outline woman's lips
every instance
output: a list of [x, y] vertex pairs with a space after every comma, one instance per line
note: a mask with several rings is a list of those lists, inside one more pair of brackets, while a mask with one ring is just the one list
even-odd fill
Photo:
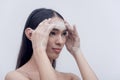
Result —
[[61, 49], [62, 48], [53, 48], [54, 52], [59, 53], [60, 53]]

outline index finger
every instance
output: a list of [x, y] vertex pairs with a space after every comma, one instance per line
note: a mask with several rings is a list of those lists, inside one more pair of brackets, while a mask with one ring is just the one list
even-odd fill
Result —
[[73, 31], [73, 26], [71, 26], [67, 21], [63, 21], [65, 22], [65, 25], [69, 32], [70, 30], [70, 32]]

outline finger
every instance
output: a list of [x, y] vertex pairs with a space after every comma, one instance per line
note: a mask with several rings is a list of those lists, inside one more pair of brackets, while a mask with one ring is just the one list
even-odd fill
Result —
[[54, 29], [56, 25], [54, 24], [49, 24], [49, 25], [46, 31], [49, 33]]
[[76, 25], [74, 25], [73, 24], [74, 32], [78, 37], [78, 32], [76, 28]]
[[54, 26], [55, 28], [55, 24], [52, 24], [50, 23], [51, 19], [50, 17], [43, 25], [44, 27], [42, 29], [43, 31], [48, 32], [49, 31], [50, 32], [53, 28]]
[[65, 25], [69, 32], [70, 30], [70, 32], [73, 31], [73, 26], [71, 26], [67, 21], [63, 21], [65, 22]]
[[51, 20], [51, 18], [43, 20], [40, 24], [39, 22], [38, 28], [41, 28], [42, 29], [46, 23], [47, 25]]
[[71, 37], [74, 33], [74, 31], [73, 26], [72, 26], [67, 22], [65, 20], [65, 25], [68, 31], [68, 33]]
[[48, 21], [49, 25], [51, 22], [51, 18], [49, 18]]
[[46, 19], [44, 20], [38, 24], [37, 28], [36, 29], [36, 30], [42, 28], [43, 24], [48, 20]]
[[46, 35], [50, 35], [49, 34], [53, 29], [53, 27], [54, 29], [56, 25], [54, 24], [50, 24], [47, 22], [45, 22], [42, 26], [42, 28], [39, 28], [39, 32], [45, 33]]
[[48, 19], [43, 20], [40, 24], [39, 22], [39, 25], [43, 25], [47, 20], [48, 22]]
[[51, 18], [47, 19], [46, 19], [39, 24], [37, 28], [38, 31], [46, 31], [48, 27], [49, 23], [50, 20], [51, 22]]

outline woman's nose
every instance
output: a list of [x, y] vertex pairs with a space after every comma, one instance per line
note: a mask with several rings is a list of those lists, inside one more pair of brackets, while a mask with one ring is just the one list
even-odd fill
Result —
[[64, 45], [64, 38], [62, 36], [58, 36], [56, 40], [56, 44], [62, 45], [63, 43]]

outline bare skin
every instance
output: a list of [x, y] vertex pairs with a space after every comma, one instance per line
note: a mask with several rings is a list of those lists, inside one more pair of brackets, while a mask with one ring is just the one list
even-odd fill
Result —
[[43, 80], [79, 80], [81, 79], [77, 76], [71, 73], [65, 73], [59, 72], [54, 69], [53, 68], [51, 64], [52, 64], [53, 60], [59, 57], [60, 52], [65, 44], [67, 49], [75, 59], [81, 73], [83, 80], [98, 80], [95, 74], [90, 67], [84, 57], [80, 49], [80, 39], [79, 37], [76, 29], [75, 26], [70, 26], [68, 23], [57, 17], [53, 17], [53, 18], [46, 20], [45, 20], [39, 24], [37, 28], [34, 30], [33, 30], [30, 28], [26, 29], [25, 33], [26, 33], [27, 38], [31, 40], [33, 49], [33, 54], [31, 59], [24, 65], [20, 68], [15, 71], [8, 73], [5, 79], [6, 80]]

